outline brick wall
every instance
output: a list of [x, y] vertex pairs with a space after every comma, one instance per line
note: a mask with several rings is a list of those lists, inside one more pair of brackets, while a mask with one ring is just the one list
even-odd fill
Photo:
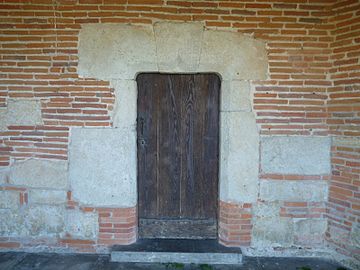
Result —
[[[360, 36], [359, 29], [360, 6], [358, 0], [287, 0], [193, 1], [129, 0], [0, 0], [0, 107], [6, 108], [9, 99], [36, 99], [41, 101], [43, 125], [29, 126], [9, 126], [0, 133], [0, 167], [7, 168], [11, 161], [33, 157], [43, 159], [68, 160], [69, 129], [74, 126], [89, 127], [94, 126], [107, 127], [112, 125], [111, 117], [114, 101], [114, 92], [108, 81], [102, 81], [92, 78], [80, 78], [77, 73], [78, 57], [78, 34], [82, 23], [117, 23], [150, 24], [160, 20], [183, 21], [203, 21], [207, 27], [241, 32], [266, 41], [268, 46], [269, 80], [252, 82], [254, 91], [253, 106], [262, 135], [314, 135], [359, 136], [360, 123], [359, 88], [359, 75]], [[343, 252], [352, 253], [347, 247], [334, 239], [333, 228], [339, 228], [346, 233], [350, 232], [351, 224], [358, 223], [359, 184], [357, 148], [343, 149], [333, 146], [333, 165], [328, 213], [330, 225], [327, 237], [329, 241], [336, 243]], [[117, 238], [123, 232], [125, 241], [134, 241], [134, 232], [132, 210], [123, 210], [130, 215], [129, 224], [121, 230], [115, 219], [118, 210], [91, 209], [100, 215], [100, 238], [106, 241]], [[324, 206], [303, 202], [290, 202], [282, 201], [280, 207], [280, 216], [296, 218], [323, 215]], [[219, 231], [223, 242], [234, 241], [238, 244], [249, 243], [250, 234], [247, 227], [244, 232], [244, 238], [239, 237], [242, 232], [222, 231], [228, 225], [226, 221]], [[289, 181], [311, 179], [328, 181], [331, 176], [277, 175], [261, 175], [261, 179]], [[221, 205], [221, 217], [225, 220], [228, 215], [242, 216], [245, 206], [234, 206], [234, 211], [231, 205]], [[27, 190], [4, 183], [2, 189], [20, 188], [19, 194], [23, 205], [26, 201]], [[94, 245], [92, 241], [75, 243], [70, 240], [63, 240], [64, 245]], [[9, 238], [4, 239], [11, 245], [17, 245]], [[344, 152], [348, 157], [337, 157]], [[347, 161], [350, 155], [353, 162]]]

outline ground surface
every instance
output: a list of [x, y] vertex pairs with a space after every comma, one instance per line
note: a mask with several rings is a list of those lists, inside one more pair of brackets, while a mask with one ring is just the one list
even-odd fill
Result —
[[106, 255], [84, 255], [62, 254], [48, 254], [42, 253], [38, 254], [26, 253], [18, 253], [13, 252], [9, 253], [0, 253], [0, 270], [32, 270], [36, 269], [47, 270], [141, 270], [145, 269], [150, 270], [201, 270], [228, 270], [232, 269], [243, 270], [346, 270], [339, 265], [326, 261], [315, 259], [289, 258], [245, 258], [243, 266], [233, 265], [219, 265], [215, 266], [209, 265], [193, 265], [171, 264], [155, 264], [113, 263], [109, 261], [110, 257]]

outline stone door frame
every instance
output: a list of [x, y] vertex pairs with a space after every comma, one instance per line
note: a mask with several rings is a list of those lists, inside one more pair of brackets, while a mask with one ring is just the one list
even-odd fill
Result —
[[[159, 22], [152, 25], [139, 26], [122, 24], [84, 24], [80, 32], [78, 72], [80, 76], [106, 80], [110, 81], [115, 90], [116, 102], [112, 113], [113, 127], [105, 129], [121, 137], [122, 152], [119, 157], [126, 161], [127, 166], [124, 171], [117, 173], [123, 190], [110, 198], [104, 193], [102, 204], [96, 207], [137, 207], [137, 157], [136, 136], [137, 90], [136, 78], [138, 74], [149, 72], [172, 73], [217, 73], [221, 79], [220, 100], [220, 122], [219, 193], [220, 207], [222, 202], [240, 204], [252, 203], [256, 202], [258, 191], [259, 157], [259, 132], [252, 107], [251, 81], [267, 79], [268, 63], [265, 43], [240, 33], [216, 30], [207, 30], [202, 23], [187, 23]], [[88, 204], [90, 201], [74, 191], [74, 196], [81, 203]]]

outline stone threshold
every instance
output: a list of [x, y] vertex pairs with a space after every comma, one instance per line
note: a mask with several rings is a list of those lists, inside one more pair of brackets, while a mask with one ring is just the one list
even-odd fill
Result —
[[242, 264], [242, 253], [240, 248], [226, 247], [219, 244], [217, 240], [204, 240], [182, 239], [140, 239], [134, 244], [127, 246], [114, 246], [111, 253], [111, 262], [125, 262], [148, 263], [159, 263], [208, 264]]

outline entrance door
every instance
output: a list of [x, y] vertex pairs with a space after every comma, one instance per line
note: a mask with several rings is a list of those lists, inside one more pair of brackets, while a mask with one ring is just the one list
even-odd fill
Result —
[[138, 113], [137, 117], [138, 151], [138, 191], [139, 233], [140, 238], [179, 238], [206, 239], [217, 238], [218, 186], [219, 128], [219, 104], [220, 78], [214, 74], [141, 74], [137, 77], [138, 91]]

